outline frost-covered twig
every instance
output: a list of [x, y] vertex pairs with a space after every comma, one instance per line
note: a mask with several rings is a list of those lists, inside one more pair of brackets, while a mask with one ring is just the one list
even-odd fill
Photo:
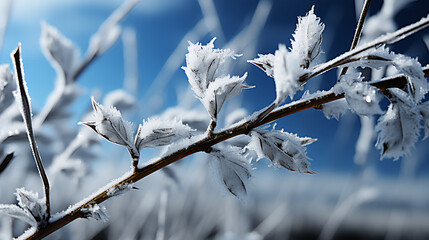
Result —
[[392, 44], [405, 38], [429, 26], [429, 15], [417, 22], [409, 25], [398, 30], [392, 33], [386, 34], [377, 38], [374, 40], [361, 46], [356, 48], [341, 55], [325, 63], [318, 65], [314, 67], [311, 73], [304, 75], [300, 78], [300, 82], [305, 82], [312, 78], [325, 72], [329, 70], [358, 60], [353, 58], [363, 52], [386, 44]]
[[[276, 109], [265, 117], [262, 121], [256, 122], [251, 124], [252, 120], [251, 118], [246, 121], [237, 124], [220, 132], [215, 132], [211, 135], [206, 135], [202, 138], [197, 136], [195, 140], [188, 145], [171, 152], [132, 172], [127, 172], [122, 176], [89, 197], [84, 201], [75, 205], [64, 214], [53, 220], [42, 229], [26, 239], [34, 239], [40, 239], [70, 223], [79, 218], [85, 217], [82, 209], [88, 208], [92, 204], [99, 204], [111, 198], [111, 191], [112, 187], [119, 186], [136, 182], [181, 159], [198, 152], [202, 152], [214, 145], [227, 140], [236, 136], [249, 133], [251, 129], [306, 109], [313, 108], [317, 108], [324, 104], [344, 97], [344, 94], [337, 94], [332, 91], [329, 91], [324, 94], [303, 100], [299, 100]], [[396, 83], [394, 79], [388, 78], [385, 83], [383, 80], [371, 83], [382, 90], [400, 85]], [[401, 81], [401, 78], [395, 79]]]
[[15, 96], [16, 100], [20, 103], [21, 113], [25, 123], [29, 142], [32, 150], [33, 155], [35, 159], [38, 170], [43, 184], [45, 197], [46, 209], [47, 217], [42, 220], [47, 221], [50, 217], [50, 190], [49, 181], [44, 168], [42, 161], [35, 139], [33, 131], [32, 122], [32, 115], [26, 83], [24, 77], [22, 62], [21, 57], [21, 47], [19, 46], [11, 55], [14, 64], [18, 90]]
[[[355, 31], [350, 49], [351, 50], [352, 50], [356, 47], [361, 35], [361, 34], [365, 20], [369, 7], [371, 0], [365, 0], [365, 2], [360, 15], [357, 26], [355, 30]], [[347, 73], [348, 69], [348, 67], [344, 67], [341, 71], [339, 79], [340, 77]]]

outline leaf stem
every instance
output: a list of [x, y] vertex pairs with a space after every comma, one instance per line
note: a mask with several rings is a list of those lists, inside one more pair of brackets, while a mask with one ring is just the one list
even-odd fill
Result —
[[25, 84], [23, 75], [23, 70], [21, 58], [21, 47], [20, 43], [18, 47], [11, 55], [15, 69], [17, 83], [18, 89], [19, 98], [21, 99], [22, 109], [21, 113], [25, 123], [28, 137], [30, 145], [43, 185], [46, 204], [46, 209], [47, 215], [45, 220], [47, 225], [47, 221], [50, 217], [50, 190], [49, 181], [44, 168], [42, 161], [36, 142], [33, 131], [32, 122], [31, 109]]

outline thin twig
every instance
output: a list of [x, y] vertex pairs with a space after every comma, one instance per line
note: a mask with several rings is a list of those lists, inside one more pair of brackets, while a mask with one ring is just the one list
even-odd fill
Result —
[[[183, 158], [196, 153], [205, 151], [214, 145], [239, 135], [248, 134], [250, 128], [252, 129], [303, 110], [313, 108], [317, 108], [323, 104], [339, 99], [343, 98], [345, 94], [336, 94], [333, 92], [327, 92], [326, 94], [319, 96], [303, 100], [299, 100], [276, 109], [260, 121], [256, 122], [248, 121], [211, 135], [204, 138], [184, 148], [178, 150], [160, 158], [152, 163], [140, 168], [135, 169], [131, 174], [128, 172], [116, 180], [115, 186], [132, 183], [134, 183], [167, 166]], [[67, 215], [50, 222], [49, 224], [35, 232], [32, 236], [28, 237], [27, 240], [34, 239], [40, 239], [46, 236], [79, 218], [85, 217], [82, 210], [92, 204], [99, 204], [110, 198], [109, 191], [113, 185], [110, 184], [101, 190], [93, 195], [87, 198], [88, 200], [80, 204], [74, 206]], [[369, 83], [383, 91], [388, 88], [393, 87], [398, 87], [403, 88], [407, 82], [402, 82], [402, 75], [395, 78], [391, 78]], [[398, 85], [397, 81], [401, 82]]]
[[[356, 47], [361, 35], [361, 34], [365, 20], [369, 7], [371, 0], [365, 0], [365, 2], [360, 15], [357, 26], [355, 30], [354, 36], [352, 42], [350, 49], [351, 50], [352, 50]], [[344, 67], [341, 72], [339, 76], [339, 79], [341, 79], [341, 77], [347, 73], [348, 69], [348, 67]]]
[[21, 50], [20, 43], [18, 47], [11, 55], [15, 69], [15, 71], [20, 101], [22, 109], [21, 113], [25, 123], [28, 137], [29, 141], [32, 151], [43, 185], [45, 197], [46, 205], [47, 218], [43, 220], [45, 220], [47, 225], [47, 221], [50, 217], [50, 190], [49, 181], [44, 168], [42, 161], [36, 142], [33, 131], [32, 123], [31, 108], [29, 101], [24, 79], [23, 68], [20, 54]]
[[13, 158], [14, 158], [14, 153], [12, 152], [5, 156], [5, 157], [1, 163], [0, 164], [0, 174], [5, 170], [10, 163]]

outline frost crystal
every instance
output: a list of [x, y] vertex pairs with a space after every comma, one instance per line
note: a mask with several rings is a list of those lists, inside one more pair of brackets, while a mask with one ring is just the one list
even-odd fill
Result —
[[150, 118], [146, 121], [143, 121], [143, 125], [140, 124], [135, 140], [135, 145], [137, 149], [162, 146], [168, 145], [178, 140], [185, 138], [190, 138], [192, 130], [189, 126], [185, 125], [180, 121], [175, 120], [167, 120], [155, 118]]
[[246, 159], [241, 153], [241, 149], [237, 147], [227, 146], [228, 147], [215, 148], [209, 153], [216, 158], [213, 158], [213, 164], [218, 173], [220, 179], [229, 192], [238, 198], [242, 200], [245, 196], [247, 192], [246, 189], [246, 184], [248, 180], [251, 176], [250, 169], [250, 164]]
[[82, 208], [82, 210], [80, 210], [84, 213], [84, 217], [86, 218], [90, 218], [91, 217], [98, 221], [107, 222], [109, 219], [105, 206], [101, 206], [97, 204], [92, 204], [94, 205], [91, 205], [87, 208]]
[[108, 189], [107, 195], [110, 197], [118, 196], [123, 194], [127, 192], [133, 188], [133, 184], [131, 183], [125, 183], [127, 184], [122, 184], [114, 186]]
[[4, 214], [18, 219], [23, 221], [34, 227], [37, 226], [37, 222], [33, 216], [26, 210], [18, 206], [9, 204], [8, 205], [0, 204], [0, 214]]
[[320, 22], [320, 18], [314, 14], [314, 5], [305, 17], [298, 17], [298, 23], [295, 31], [293, 35], [294, 40], [291, 40], [292, 47], [291, 50], [292, 53], [299, 56], [302, 61], [302, 67], [308, 68], [311, 62], [319, 55], [320, 51], [320, 47], [322, 40], [322, 33], [324, 29], [324, 24]]
[[121, 115], [119, 111], [114, 107], [105, 107], [95, 101], [92, 96], [92, 104], [94, 109], [94, 113], [95, 121], [82, 122], [80, 123], [90, 127], [96, 132], [103, 137], [108, 140], [114, 143], [125, 146], [130, 152], [133, 158], [138, 157], [139, 153], [133, 143], [134, 141], [132, 127], [131, 123], [123, 120]]
[[307, 71], [299, 66], [300, 58], [299, 56], [290, 52], [286, 49], [285, 45], [279, 45], [279, 49], [275, 53], [273, 74], [274, 72], [274, 78], [276, 89], [276, 104], [279, 105], [283, 103], [289, 95], [292, 98], [298, 90], [302, 88], [302, 85], [299, 81], [299, 77], [306, 73]]
[[352, 110], [359, 115], [365, 116], [383, 113], [379, 105], [380, 98], [377, 94], [377, 88], [363, 82], [362, 83], [362, 78], [360, 73], [353, 74], [346, 74], [342, 77], [338, 87], [340, 87], [344, 93], [346, 98], [347, 102]]
[[239, 94], [243, 88], [249, 87], [243, 83], [247, 75], [247, 73], [241, 77], [235, 76], [231, 77], [229, 76], [220, 77], [220, 67], [228, 57], [234, 58], [239, 55], [235, 55], [234, 52], [228, 49], [214, 49], [214, 43], [215, 37], [206, 45], [189, 43], [188, 52], [186, 55], [186, 62], [187, 66], [182, 68], [185, 72], [192, 89], [203, 104], [214, 121], [217, 121], [217, 115], [225, 101]]
[[380, 117], [376, 129], [379, 133], [376, 147], [381, 150], [382, 158], [392, 158], [396, 160], [403, 155], [407, 155], [418, 140], [422, 117], [416, 106], [412, 104], [413, 99], [406, 99], [407, 94], [401, 90], [395, 89], [393, 92], [391, 88], [392, 97], [392, 101], [386, 113]]
[[42, 49], [45, 55], [50, 61], [56, 70], [59, 76], [65, 76], [66, 81], [70, 79], [73, 75], [77, 67], [80, 62], [80, 52], [76, 46], [72, 42], [72, 41], [65, 37], [55, 28], [51, 26], [45, 22], [42, 22], [42, 32], [40, 42]]
[[306, 150], [305, 146], [317, 140], [307, 137], [299, 137], [295, 134], [291, 134], [283, 131], [284, 130], [274, 130], [269, 131], [262, 129], [254, 129], [251, 133], [251, 140], [247, 148], [255, 151], [259, 159], [266, 157], [271, 161], [273, 165], [277, 167], [280, 165], [289, 170], [304, 173], [314, 173], [309, 167], [310, 164], [307, 160]]

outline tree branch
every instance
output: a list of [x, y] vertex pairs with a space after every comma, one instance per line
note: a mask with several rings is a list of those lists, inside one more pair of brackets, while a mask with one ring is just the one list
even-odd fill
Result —
[[31, 107], [29, 102], [28, 95], [23, 75], [24, 75], [23, 70], [20, 52], [21, 52], [20, 44], [17, 49], [11, 55], [15, 69], [16, 78], [17, 82], [18, 94], [16, 98], [20, 98], [21, 109], [21, 113], [26, 127], [29, 141], [32, 151], [43, 185], [46, 204], [46, 209], [47, 215], [45, 220], [47, 221], [50, 217], [50, 190], [49, 181], [44, 168], [42, 161], [35, 139], [33, 131], [32, 122], [32, 118]]
[[[40, 239], [59, 229], [77, 219], [84, 217], [84, 212], [81, 210], [93, 204], [99, 204], [110, 198], [109, 194], [109, 190], [113, 187], [136, 182], [157, 171], [181, 159], [198, 152], [203, 152], [210, 148], [214, 145], [239, 135], [248, 134], [251, 129], [255, 128], [300, 111], [312, 108], [317, 108], [323, 104], [339, 99], [343, 98], [345, 94], [336, 94], [330, 90], [326, 94], [312, 98], [296, 101], [278, 108], [259, 121], [249, 120], [217, 133], [213, 133], [200, 140], [196, 141], [190, 145], [161, 157], [157, 160], [145, 166], [126, 173], [115, 182], [105, 186], [98, 192], [89, 197], [87, 201], [76, 205], [71, 209], [62, 217], [49, 222], [44, 228], [40, 228], [31, 236], [26, 239]], [[393, 78], [388, 78], [368, 83], [380, 89], [380, 91], [384, 91], [388, 88], [395, 87], [405, 88], [407, 81], [402, 74]], [[429, 74], [427, 66], [424, 74]]]

